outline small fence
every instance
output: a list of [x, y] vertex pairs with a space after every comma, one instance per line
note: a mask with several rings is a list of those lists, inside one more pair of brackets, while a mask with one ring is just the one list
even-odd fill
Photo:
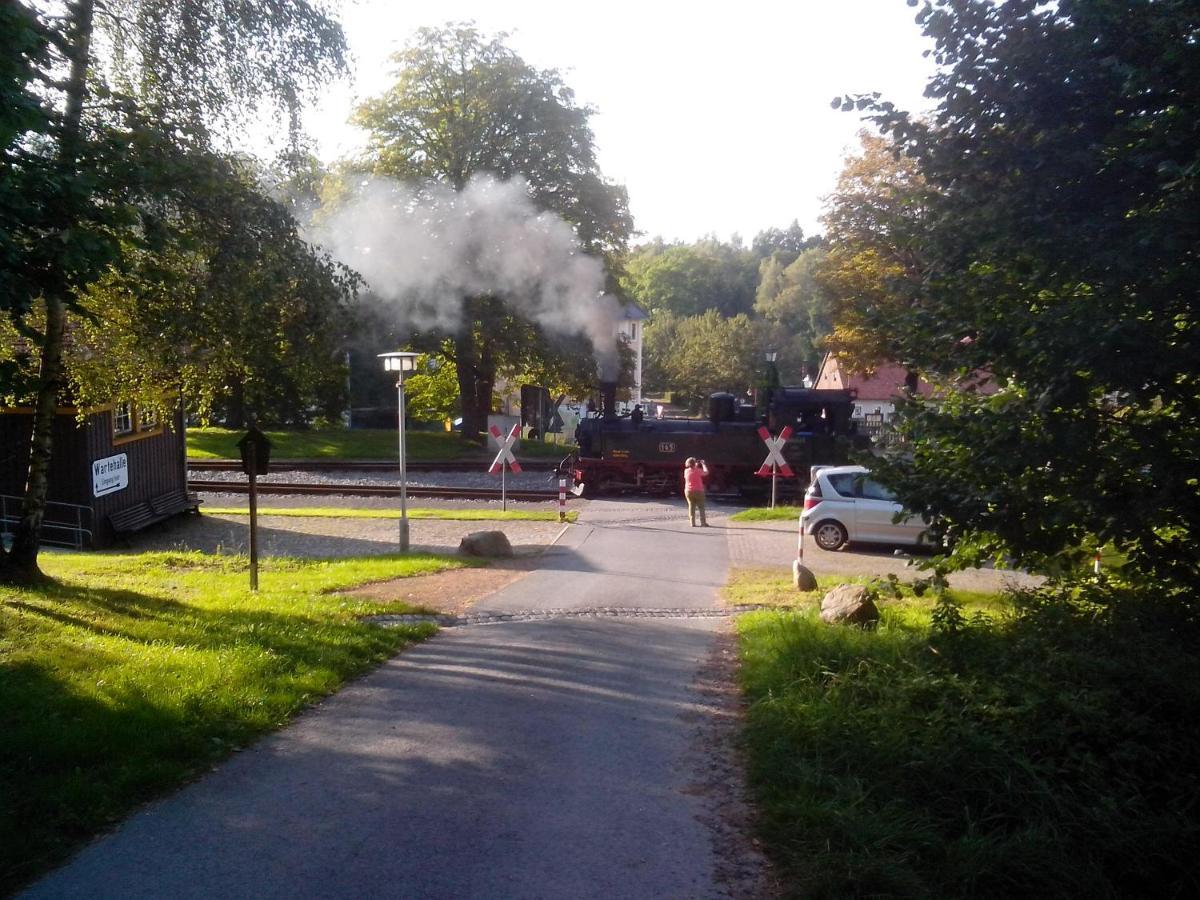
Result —
[[895, 430], [894, 426], [881, 415], [868, 413], [862, 419], [857, 421], [857, 430], [860, 435], [865, 435], [871, 438], [872, 444], [877, 447], [891, 447], [905, 443], [904, 436]]
[[[41, 543], [80, 550], [90, 547], [92, 542], [92, 511], [89, 507], [59, 502], [46, 502], [41, 533]], [[14, 528], [20, 520], [23, 498], [10, 495], [0, 494], [0, 538], [8, 546]]]

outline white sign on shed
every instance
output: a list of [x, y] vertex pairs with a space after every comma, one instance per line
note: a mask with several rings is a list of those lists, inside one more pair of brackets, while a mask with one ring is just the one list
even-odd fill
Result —
[[128, 454], [122, 453], [109, 457], [93, 461], [92, 465], [93, 483], [93, 497], [99, 497], [119, 491], [128, 487]]

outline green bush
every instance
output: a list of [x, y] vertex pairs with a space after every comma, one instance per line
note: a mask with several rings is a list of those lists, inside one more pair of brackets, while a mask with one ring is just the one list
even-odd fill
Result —
[[1190, 896], [1199, 886], [1190, 857], [1200, 842], [1195, 803], [1200, 774], [1200, 698], [1195, 651], [1196, 623], [1184, 608], [1164, 611], [1137, 597], [1064, 597], [1043, 593], [1015, 597], [1011, 616], [958, 618], [958, 628], [939, 632], [905, 606], [886, 603], [877, 631], [828, 627], [811, 614], [762, 613], [742, 620], [745, 689], [751, 701], [748, 720], [751, 776], [763, 814], [763, 834], [784, 873], [791, 897]]

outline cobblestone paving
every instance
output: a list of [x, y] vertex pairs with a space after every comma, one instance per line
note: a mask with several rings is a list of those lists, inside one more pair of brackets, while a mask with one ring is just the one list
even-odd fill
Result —
[[368, 621], [390, 627], [420, 623], [431, 623], [446, 627], [571, 618], [721, 618], [765, 608], [758, 605], [742, 605], [722, 608], [685, 608], [669, 609], [609, 607], [534, 610], [507, 614], [487, 613], [456, 615], [435, 615], [403, 614], [368, 617]]
[[[804, 565], [817, 575], [835, 575], [884, 577], [891, 572], [905, 582], [924, 577], [925, 573], [913, 564], [926, 557], [889, 547], [881, 547], [852, 545], [850, 549], [839, 551], [823, 551], [816, 547], [811, 538], [805, 538]], [[728, 532], [730, 568], [790, 568], [797, 555], [798, 532], [796, 522], [768, 522], [732, 523]], [[1042, 579], [1017, 571], [986, 568], [953, 573], [949, 577], [951, 586], [966, 590], [996, 591], [1009, 585], [1030, 586], [1040, 583]]]

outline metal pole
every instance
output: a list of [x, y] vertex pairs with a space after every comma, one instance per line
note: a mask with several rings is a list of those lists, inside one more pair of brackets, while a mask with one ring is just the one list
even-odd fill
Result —
[[777, 480], [778, 468], [776, 463], [772, 463], [771, 490], [771, 503], [770, 508], [774, 510], [776, 506], [777, 490]]
[[409, 552], [409, 529], [407, 515], [407, 496], [406, 473], [405, 444], [405, 400], [403, 382], [403, 371], [401, 370], [398, 377], [399, 441], [399, 458], [401, 489], [401, 514], [399, 522], [399, 544], [401, 552]]
[[502, 498], [502, 511], [507, 511], [506, 486], [506, 475], [508, 464], [506, 460], [503, 460], [501, 466]]

